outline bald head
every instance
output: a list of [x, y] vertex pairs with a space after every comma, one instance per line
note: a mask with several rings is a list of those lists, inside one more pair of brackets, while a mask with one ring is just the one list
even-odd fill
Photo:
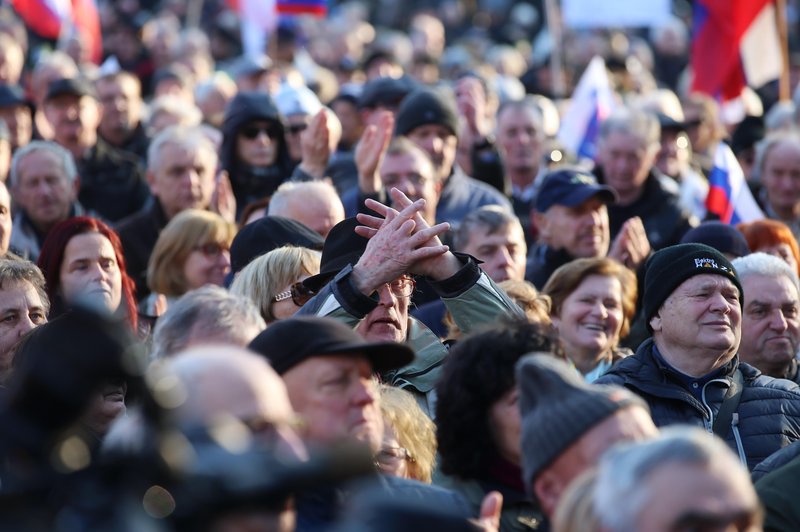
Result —
[[255, 436], [260, 436], [299, 457], [305, 456], [305, 450], [290, 425], [294, 416], [283, 381], [262, 357], [239, 347], [219, 345], [189, 348], [163, 364], [164, 372], [178, 380], [175, 396], [180, 399], [175, 411], [179, 424], [215, 426], [221, 422], [237, 421], [251, 429]]
[[327, 182], [317, 181], [315, 182], [288, 183], [281, 185], [272, 197], [268, 209], [268, 216], [279, 216], [292, 219], [304, 224], [325, 238], [332, 227], [343, 220], [345, 215], [342, 203], [334, 187]]

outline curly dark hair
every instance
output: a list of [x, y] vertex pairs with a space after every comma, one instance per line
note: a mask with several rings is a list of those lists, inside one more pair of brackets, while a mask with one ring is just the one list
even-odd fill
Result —
[[530, 352], [549, 352], [563, 359], [558, 346], [558, 340], [549, 325], [529, 322], [523, 319], [511, 319], [465, 337], [455, 344], [446, 358], [437, 387], [436, 420], [441, 472], [464, 479], [482, 478], [486, 473], [489, 464], [498, 451], [489, 426], [489, 411], [493, 404], [515, 386], [515, 366], [518, 360]]

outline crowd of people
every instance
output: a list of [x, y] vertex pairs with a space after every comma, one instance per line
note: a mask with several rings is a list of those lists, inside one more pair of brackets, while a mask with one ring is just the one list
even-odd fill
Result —
[[[675, 0], [671, 19], [649, 30], [564, 30], [557, 64], [542, 2], [330, 2], [327, 17], [283, 19], [258, 52], [245, 53], [236, 6], [224, 1], [100, 0], [103, 63], [94, 65], [87, 37], [67, 27], [56, 43], [41, 38], [7, 6], [0, 8], [0, 524], [3, 530], [401, 531], [427, 530], [652, 532], [682, 530], [798, 531], [800, 428], [800, 102], [777, 101], [774, 84], [745, 92], [744, 117], [731, 117], [714, 98], [689, 91], [689, 3]], [[614, 110], [598, 124], [594, 158], [584, 161], [557, 140], [557, 133], [579, 75], [594, 56], [604, 57], [616, 100]], [[729, 143], [766, 218], [736, 225], [724, 224], [705, 208], [714, 154], [721, 142]]]

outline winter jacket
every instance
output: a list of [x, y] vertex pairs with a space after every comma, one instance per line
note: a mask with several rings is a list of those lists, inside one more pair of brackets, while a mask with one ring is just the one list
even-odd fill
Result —
[[[272, 98], [265, 93], [245, 92], [236, 95], [227, 107], [222, 128], [223, 140], [220, 152], [220, 166], [228, 172], [237, 205], [237, 217], [246, 205], [271, 195], [281, 183], [289, 179], [294, 166], [290, 158], [284, 137], [285, 131], [283, 120]], [[237, 138], [240, 128], [256, 120], [274, 122], [280, 133], [278, 154], [273, 165], [266, 167], [252, 167], [239, 161], [236, 150]]]
[[797, 497], [800, 490], [800, 458], [796, 458], [784, 467], [766, 476], [757, 482], [755, 486], [757, 493], [765, 511], [764, 532], [795, 532], [800, 530], [800, 507], [797, 503]]
[[[612, 241], [620, 231], [624, 223], [629, 219], [636, 216], [641, 218], [652, 249], [656, 250], [672, 245], [678, 244], [683, 235], [690, 229], [699, 224], [699, 220], [685, 212], [680, 205], [679, 189], [676, 182], [652, 169], [645, 182], [642, 194], [636, 201], [629, 205], [608, 205], [610, 234]], [[593, 171], [599, 182], [604, 183], [604, 175], [602, 168], [598, 166]]]
[[161, 231], [168, 223], [167, 217], [158, 199], [154, 197], [150, 203], [141, 211], [121, 221], [116, 228], [121, 240], [126, 261], [126, 270], [136, 284], [136, 296], [139, 301], [145, 299], [150, 292], [148, 287], [146, 278], [149, 259]]
[[756, 368], [738, 361], [738, 356], [722, 368], [720, 375], [704, 384], [702, 392], [703, 401], [698, 400], [688, 389], [675, 370], [657, 359], [654, 350], [655, 345], [651, 337], [641, 345], [634, 356], [625, 358], [612, 367], [597, 383], [623, 385], [644, 398], [649, 404], [653, 421], [660, 427], [676, 424], [688, 424], [701, 427], [710, 432], [737, 369], [742, 373], [744, 385], [739, 404], [733, 417], [726, 441], [750, 470], [773, 453], [800, 438], [800, 389], [795, 382], [763, 376]]
[[[444, 301], [460, 330], [466, 333], [502, 315], [515, 315], [523, 317], [525, 313], [479, 268], [475, 259], [466, 255], [456, 254], [464, 265], [455, 275], [442, 281], [429, 283]], [[416, 319], [409, 317], [406, 344], [415, 351], [416, 357], [409, 365], [384, 375], [384, 379], [390, 384], [412, 392], [425, 412], [432, 417], [435, 410], [435, 385], [438, 380], [447, 349], [437, 336]], [[343, 321], [354, 328], [370, 312], [377, 307], [378, 301], [359, 292], [355, 287], [350, 276], [352, 269], [352, 264], [344, 269], [313, 298], [301, 308], [298, 314], [328, 316]]]
[[[20, 210], [14, 217], [13, 221], [9, 247], [12, 252], [35, 263], [41, 251], [41, 247], [47, 235], [41, 233], [37, 230], [24, 210]], [[74, 202], [67, 217], [68, 218], [79, 216], [94, 216], [94, 213], [87, 212], [80, 203]]]

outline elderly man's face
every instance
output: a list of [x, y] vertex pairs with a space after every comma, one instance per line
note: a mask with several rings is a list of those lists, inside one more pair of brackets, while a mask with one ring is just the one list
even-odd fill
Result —
[[217, 160], [215, 154], [192, 148], [171, 141], [163, 146], [159, 155], [159, 167], [148, 173], [148, 177], [153, 195], [157, 197], [167, 214], [170, 218], [183, 210], [191, 208], [204, 209], [209, 206], [214, 188], [214, 179]]
[[524, 281], [527, 250], [524, 236], [521, 226], [514, 221], [492, 232], [485, 226], [477, 226], [466, 246], [460, 251], [471, 255], [484, 262], [481, 267], [491, 279], [498, 283], [507, 280]]
[[406, 340], [408, 321], [408, 309], [413, 281], [405, 276], [392, 282], [382, 285], [378, 291], [379, 299], [379, 305], [365, 317], [356, 328], [357, 332], [369, 342], [384, 342], [388, 341], [401, 343]]
[[655, 532], [670, 532], [680, 530], [730, 530], [753, 532], [762, 530], [762, 518], [756, 493], [745, 475], [730, 472], [730, 468], [725, 468], [723, 463], [705, 467], [692, 463], [670, 463], [668, 467], [658, 467], [646, 477], [642, 489], [649, 495], [648, 499], [636, 521], [636, 530], [645, 530]]
[[539, 213], [535, 214], [535, 222], [540, 232], [540, 237], [546, 244], [555, 249], [564, 249], [572, 256], [576, 258], [587, 258], [602, 257], [607, 254], [610, 243], [609, 221], [607, 207], [601, 200], [595, 197], [588, 200], [575, 207], [568, 207], [560, 205], [553, 205], [543, 214]]
[[44, 108], [46, 118], [53, 125], [54, 133], [54, 140], [74, 153], [89, 147], [96, 141], [96, 132], [102, 116], [101, 110], [98, 102], [91, 97], [66, 94], [51, 99], [46, 102]]
[[31, 141], [32, 135], [32, 118], [30, 108], [25, 105], [17, 105], [13, 106], [0, 108], [0, 118], [9, 126], [11, 145], [13, 149], [26, 145]]
[[378, 401], [379, 397], [376, 383], [372, 376], [372, 365], [365, 357], [354, 354], [343, 354], [312, 357], [291, 368], [283, 374], [291, 403], [296, 412], [304, 418], [305, 440], [311, 444], [324, 445], [347, 440], [359, 441], [368, 445], [376, 453], [380, 448], [384, 430], [382, 418]]
[[598, 161], [604, 172], [606, 184], [612, 187], [618, 194], [623, 202], [629, 198], [636, 199], [640, 193], [657, 154], [657, 150], [647, 145], [644, 140], [624, 132], [614, 131], [599, 142]]
[[692, 276], [677, 287], [665, 301], [655, 317], [650, 322], [655, 337], [672, 350], [689, 353], [701, 350], [729, 360], [734, 356], [739, 346], [741, 333], [741, 318], [740, 295], [736, 286], [728, 278], [715, 274], [703, 274]]
[[537, 120], [532, 109], [511, 106], [502, 110], [497, 119], [497, 141], [503, 161], [507, 168], [515, 173], [538, 173], [543, 151], [542, 132], [536, 129]]
[[12, 361], [11, 354], [13, 348], [24, 334], [36, 327], [47, 322], [47, 312], [38, 292], [32, 284], [26, 281], [8, 282], [0, 291], [0, 377], [4, 377], [10, 370]]
[[99, 130], [107, 137], [115, 138], [119, 135], [127, 134], [135, 128], [141, 119], [142, 107], [141, 91], [136, 81], [128, 77], [117, 77], [98, 80], [96, 87], [97, 93], [104, 110], [103, 119], [99, 126]]
[[26, 213], [34, 224], [41, 228], [48, 228], [67, 218], [72, 204], [77, 196], [77, 183], [69, 180], [64, 171], [60, 158], [54, 153], [44, 150], [37, 150], [27, 154], [17, 162], [17, 176], [11, 191], [17, 204], [24, 209]]
[[782, 275], [774, 277], [755, 274], [745, 277], [742, 281], [743, 290], [745, 295], [745, 305], [742, 320], [742, 337], [739, 351], [743, 361], [753, 365], [768, 375], [782, 378], [781, 369], [786, 369], [800, 348], [800, 302], [797, 289], [789, 279]]
[[438, 179], [443, 180], [449, 176], [455, 162], [457, 151], [457, 137], [446, 127], [436, 124], [426, 124], [415, 128], [407, 135], [409, 139], [422, 149], [427, 152], [434, 164]]
[[763, 163], [763, 168], [761, 179], [766, 191], [767, 199], [771, 207], [782, 216], [796, 212], [800, 203], [800, 143], [787, 140], [779, 143], [770, 150]]

